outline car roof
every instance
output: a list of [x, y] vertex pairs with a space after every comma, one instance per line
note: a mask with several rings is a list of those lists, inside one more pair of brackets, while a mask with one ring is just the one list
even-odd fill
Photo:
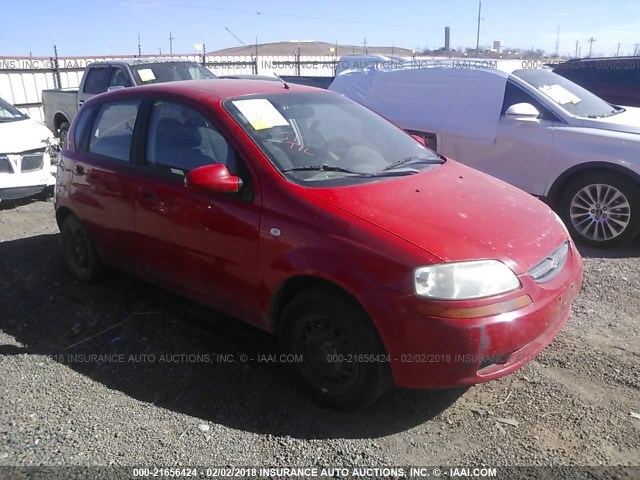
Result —
[[317, 88], [295, 84], [287, 83], [288, 89], [282, 82], [269, 80], [243, 79], [209, 79], [205, 80], [193, 80], [168, 82], [132, 87], [109, 93], [118, 93], [127, 96], [142, 92], [170, 93], [188, 97], [203, 92], [210, 95], [211, 100], [222, 100], [232, 97], [261, 94], [284, 94], [288, 92], [313, 93], [330, 93], [325, 90]]
[[621, 56], [619, 57], [603, 57], [581, 58], [573, 58], [569, 59], [564, 63], [575, 62], [596, 62], [609, 61], [607, 62], [614, 61], [620, 61], [633, 60], [640, 61], [640, 56]]
[[199, 63], [194, 60], [186, 58], [182, 59], [176, 58], [150, 57], [143, 58], [130, 58], [124, 59], [102, 60], [90, 63], [92, 65], [112, 65], [116, 64], [123, 65], [142, 65], [147, 64], [170, 63]]

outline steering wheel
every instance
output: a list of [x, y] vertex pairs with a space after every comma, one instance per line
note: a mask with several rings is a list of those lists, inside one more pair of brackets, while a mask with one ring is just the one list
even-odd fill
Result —
[[329, 158], [333, 162], [342, 162], [345, 158], [351, 146], [350, 146], [348, 142], [343, 139], [339, 137], [334, 137], [328, 141], [323, 145], [322, 150], [323, 155]]

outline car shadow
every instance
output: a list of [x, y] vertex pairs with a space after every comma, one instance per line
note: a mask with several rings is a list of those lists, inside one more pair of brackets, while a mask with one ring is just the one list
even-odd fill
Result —
[[619, 248], [603, 249], [595, 248], [577, 244], [578, 249], [583, 257], [588, 258], [636, 258], [640, 257], [640, 236], [627, 245]]
[[21, 345], [0, 345], [0, 355], [44, 355], [112, 389], [120, 391], [132, 398], [211, 422], [246, 431], [307, 439], [348, 438], [375, 438], [406, 430], [432, 419], [457, 401], [466, 389], [427, 391], [393, 390], [372, 407], [364, 411], [347, 413], [332, 411], [308, 401], [294, 385], [286, 365], [278, 361], [277, 342], [272, 335], [127, 275], [110, 271], [102, 282], [89, 286], [77, 283], [67, 274], [62, 261], [59, 233], [0, 243], [0, 274], [4, 284], [0, 288], [1, 319], [0, 328]]

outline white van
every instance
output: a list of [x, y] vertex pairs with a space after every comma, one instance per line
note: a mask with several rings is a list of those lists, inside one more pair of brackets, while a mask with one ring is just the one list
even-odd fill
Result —
[[424, 137], [431, 148], [442, 154], [497, 177], [549, 202], [557, 210], [575, 239], [591, 246], [606, 247], [625, 244], [640, 234], [640, 108], [611, 105], [583, 88], [547, 69], [532, 68], [529, 61], [458, 60], [431, 61], [420, 68], [347, 70], [336, 76], [329, 89], [341, 93], [379, 113], [409, 132]]
[[55, 139], [49, 129], [33, 120], [12, 105], [0, 98], [0, 201], [23, 198], [35, 195], [43, 191], [47, 187], [55, 184], [55, 179], [49, 151], [51, 146], [55, 144]]

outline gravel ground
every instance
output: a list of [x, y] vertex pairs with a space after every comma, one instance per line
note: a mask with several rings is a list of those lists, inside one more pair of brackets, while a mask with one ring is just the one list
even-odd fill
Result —
[[[255, 360], [259, 354], [276, 354], [276, 343], [270, 335], [121, 273], [111, 273], [102, 283], [92, 286], [77, 285], [65, 272], [61, 259], [60, 236], [54, 221], [52, 200], [0, 205], [0, 465], [120, 465], [143, 466], [208, 465], [343, 466], [366, 465], [524, 465], [637, 466], [640, 462], [640, 419], [630, 413], [640, 413], [639, 341], [640, 299], [640, 241], [619, 251], [584, 250], [585, 282], [566, 328], [534, 362], [507, 378], [467, 389], [430, 392], [394, 390], [369, 411], [347, 414], [329, 411], [307, 401], [296, 389], [279, 363]], [[255, 361], [228, 363], [217, 361], [216, 354], [243, 353]]]

